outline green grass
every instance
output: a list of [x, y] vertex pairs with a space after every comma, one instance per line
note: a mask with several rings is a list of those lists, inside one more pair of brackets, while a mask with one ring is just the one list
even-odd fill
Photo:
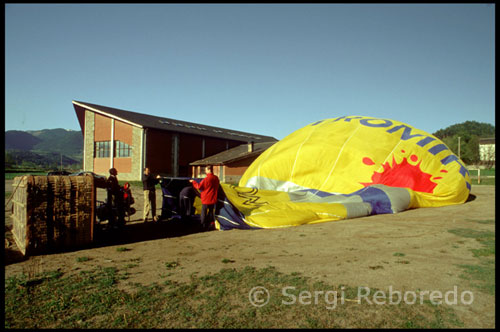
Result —
[[85, 262], [90, 260], [90, 258], [86, 256], [81, 256], [83, 257], [77, 257], [76, 260], [78, 262]]
[[5, 180], [11, 180], [18, 176], [31, 175], [47, 175], [47, 171], [35, 171], [31, 172], [20, 172], [4, 173], [5, 175]]
[[[495, 169], [493, 168], [491, 169], [481, 169], [480, 171], [480, 175], [483, 176], [495, 176]], [[479, 172], [475, 169], [476, 170], [468, 170], [470, 176], [476, 176], [477, 178], [478, 173]]]
[[[482, 245], [481, 248], [469, 249], [474, 257], [478, 258], [478, 264], [467, 264], [457, 265], [463, 270], [463, 274], [460, 275], [461, 278], [469, 281], [472, 286], [488, 294], [493, 295], [495, 294], [495, 232], [488, 230], [478, 230], [466, 228], [449, 229], [449, 232], [461, 237], [474, 239]], [[487, 225], [494, 225], [494, 220], [475, 220], [476, 223]]]
[[[128, 273], [114, 268], [98, 267], [94, 270], [66, 276], [58, 272], [45, 273], [29, 279], [24, 275], [7, 278], [5, 282], [5, 328], [90, 328], [94, 329], [117, 328], [317, 328], [441, 328], [464, 327], [450, 306], [434, 305], [428, 301], [411, 305], [403, 304], [377, 305], [354, 301], [359, 289], [342, 285], [331, 285], [302, 277], [300, 273], [284, 274], [271, 267], [259, 269], [248, 267], [222, 269], [217, 273], [198, 277], [194, 272], [187, 283], [167, 279], [161, 284], [154, 282], [147, 286], [128, 282], [127, 291], [117, 287], [119, 281], [127, 283]], [[346, 299], [342, 304], [338, 298], [337, 306], [332, 309], [333, 298], [318, 297], [319, 301], [311, 300], [290, 304], [290, 297], [284, 298], [283, 287], [293, 287], [286, 293], [298, 297], [304, 292], [323, 294], [336, 291]], [[270, 295], [270, 300], [266, 305], [259, 307], [253, 306], [249, 299], [249, 291], [256, 286], [266, 287]], [[171, 262], [164, 267], [169, 270], [175, 264]], [[170, 270], [172, 274], [181, 273], [177, 270]]]
[[476, 185], [495, 185], [495, 178], [484, 178], [482, 176], [479, 184], [476, 177], [476, 179], [471, 179], [471, 184]]
[[[479, 185], [495, 185], [495, 169], [493, 168], [491, 169], [481, 169], [480, 174], [480, 181]], [[471, 183], [475, 185], [478, 185], [478, 180], [477, 175], [478, 177], [478, 171], [476, 170], [468, 170], [471, 178]], [[485, 178], [485, 176], [493, 176], [490, 178]]]
[[464, 219], [467, 221], [473, 222], [481, 224], [490, 224], [494, 225], [495, 224], [495, 220], [493, 219], [480, 220], [468, 219]]
[[174, 269], [179, 266], [179, 262], [177, 261], [170, 261], [165, 263], [165, 267], [170, 270], [170, 269]]
[[[143, 184], [142, 181], [135, 181], [123, 180], [119, 180], [119, 183], [122, 187], [127, 181], [131, 187], [137, 187], [142, 189], [143, 188]], [[119, 174], [118, 177], [119, 179]]]
[[461, 278], [469, 281], [472, 286], [486, 293], [491, 295], [495, 295], [495, 262], [492, 260], [485, 260], [478, 264], [469, 264], [459, 265], [463, 270], [464, 273], [460, 275]]

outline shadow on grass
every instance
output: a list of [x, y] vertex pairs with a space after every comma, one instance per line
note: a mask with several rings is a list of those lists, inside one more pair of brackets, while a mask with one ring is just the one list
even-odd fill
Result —
[[204, 231], [200, 225], [199, 216], [197, 218], [190, 220], [185, 220], [175, 219], [158, 221], [158, 222], [137, 223], [126, 225], [122, 229], [102, 230], [98, 229], [94, 234], [94, 243], [92, 247], [100, 247], [114, 245], [119, 245], [168, 238], [178, 237], [201, 232]]
[[474, 201], [476, 198], [477, 197], [473, 194], [469, 194], [468, 199], [467, 197], [466, 203], [469, 202]]
[[[88, 249], [119, 245], [123, 245], [140, 242], [168, 238], [178, 237], [206, 231], [201, 227], [199, 216], [195, 216], [190, 220], [182, 220], [178, 219], [162, 220], [157, 222], [139, 223], [128, 224], [120, 229], [106, 229], [100, 225], [97, 225], [94, 234], [94, 240], [91, 244], [67, 248], [47, 249], [42, 254], [50, 254], [72, 252], [84, 249]], [[23, 255], [15, 245], [11, 248], [5, 248], [4, 255], [4, 266], [28, 260], [30, 258]]]

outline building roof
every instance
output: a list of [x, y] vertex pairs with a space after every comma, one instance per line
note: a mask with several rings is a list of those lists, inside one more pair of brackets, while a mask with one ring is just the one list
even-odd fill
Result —
[[242, 141], [267, 142], [276, 142], [277, 138], [244, 132], [205, 125], [167, 118], [140, 113], [103, 106], [80, 101], [72, 101], [79, 120], [82, 131], [84, 131], [84, 113], [85, 109], [125, 122], [138, 127], [172, 131], [182, 133], [191, 134]]
[[495, 137], [491, 138], [480, 138], [479, 140], [479, 144], [495, 144]]
[[248, 152], [248, 144], [243, 144], [233, 148], [227, 150], [206, 158], [191, 163], [189, 164], [193, 166], [216, 165], [222, 165], [239, 160], [254, 156], [258, 156], [270, 147], [277, 142], [263, 142], [259, 143], [254, 143], [253, 146], [252, 152]]

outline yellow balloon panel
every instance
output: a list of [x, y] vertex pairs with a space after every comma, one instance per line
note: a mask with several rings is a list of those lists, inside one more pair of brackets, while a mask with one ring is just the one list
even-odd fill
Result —
[[348, 194], [369, 186], [379, 184], [391, 187], [407, 188], [412, 191], [411, 207], [429, 207], [464, 203], [467, 199], [471, 188], [469, 175], [462, 161], [438, 138], [404, 123], [394, 120], [357, 116], [344, 116], [342, 117], [315, 122], [296, 131], [274, 145], [258, 157], [247, 170], [240, 181], [239, 186], [288, 192], [307, 189], [312, 189], [322, 192]]
[[[345, 206], [339, 203], [335, 203], [329, 204], [304, 201], [292, 201], [286, 192], [236, 187], [221, 182], [221, 187], [228, 201], [226, 204], [230, 204], [237, 209], [242, 222], [251, 227], [258, 228], [277, 228], [294, 226], [313, 223], [346, 219], [347, 213]], [[240, 218], [231, 218], [227, 217], [227, 219], [234, 222]], [[219, 213], [218, 218], [220, 222], [222, 217]]]
[[382, 185], [373, 185], [359, 190], [350, 194], [330, 194], [313, 190], [306, 190], [289, 192], [242, 187], [221, 183], [221, 188], [216, 216], [218, 229], [229, 229], [236, 228], [245, 229], [286, 227], [361, 217], [374, 214], [395, 213], [408, 209], [412, 198], [412, 193], [408, 189], [390, 187]]

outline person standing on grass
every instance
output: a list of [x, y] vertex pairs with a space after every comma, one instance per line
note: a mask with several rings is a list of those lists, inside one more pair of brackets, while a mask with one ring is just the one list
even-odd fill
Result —
[[194, 188], [195, 188], [201, 191], [201, 201], [202, 203], [201, 220], [202, 227], [206, 230], [210, 230], [210, 226], [215, 220], [215, 207], [217, 202], [217, 198], [219, 186], [219, 178], [213, 174], [213, 167], [210, 165], [205, 167], [205, 172], [207, 175], [199, 184], [193, 180], [190, 180]]
[[144, 195], [144, 204], [143, 221], [146, 222], [150, 211], [151, 211], [152, 219], [153, 221], [157, 221], [156, 212], [156, 197], [155, 186], [158, 182], [161, 176], [157, 175], [156, 178], [150, 173], [149, 167], [146, 167], [142, 178]]

